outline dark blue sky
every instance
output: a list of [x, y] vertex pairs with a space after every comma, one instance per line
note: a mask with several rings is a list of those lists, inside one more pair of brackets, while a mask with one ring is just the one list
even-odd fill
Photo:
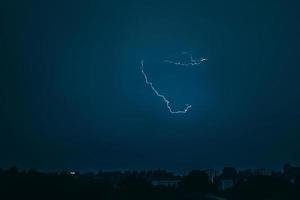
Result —
[[[219, 168], [225, 165], [240, 167], [277, 167], [287, 162], [300, 164], [300, 110], [299, 47], [300, 43], [299, 12], [299, 2], [278, 0], [266, 1], [178, 1], [83, 1], [75, 0], [39, 1], [35, 0], [21, 1], [12, 0], [0, 3], [0, 120], [0, 167], [15, 165], [24, 168], [33, 167], [46, 170], [76, 169], [81, 170], [112, 169], [141, 169], [164, 168], [174, 170], [185, 170], [210, 167]], [[172, 106], [179, 109], [188, 103], [193, 106], [186, 115], [171, 115], [162, 100], [156, 96], [146, 84], [141, 73], [140, 59], [145, 61], [145, 70], [158, 90], [172, 100]], [[194, 57], [204, 57], [209, 59], [199, 67], [183, 68], [161, 63], [166, 58], [180, 58], [183, 51], [191, 51]]]

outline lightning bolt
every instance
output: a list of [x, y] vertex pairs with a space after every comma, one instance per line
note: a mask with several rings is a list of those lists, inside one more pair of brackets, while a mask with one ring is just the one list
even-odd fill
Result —
[[[169, 60], [164, 60], [165, 63], [168, 63], [180, 66], [196, 66], [201, 64], [203, 62], [208, 60], [206, 58], [194, 59], [191, 55], [190, 57], [190, 61], [189, 63], [185, 63], [177, 62]], [[183, 54], [187, 54], [189, 52], [183, 52]]]
[[153, 83], [149, 81], [147, 76], [145, 72], [144, 71], [144, 62], [145, 61], [141, 60], [141, 71], [145, 79], [146, 84], [149, 85], [154, 92], [158, 97], [162, 98], [164, 102], [165, 102], [168, 109], [171, 114], [183, 114], [187, 113], [187, 112], [192, 106], [193, 105], [186, 104], [186, 105], [185, 109], [181, 110], [176, 110], [176, 111], [172, 109], [170, 105], [170, 101], [163, 95], [158, 92], [153, 85]]

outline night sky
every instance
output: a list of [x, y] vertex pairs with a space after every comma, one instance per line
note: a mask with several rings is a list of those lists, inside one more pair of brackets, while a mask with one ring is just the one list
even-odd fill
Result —
[[[209, 0], [181, 1], [145, 1], [55, 0], [49, 1], [29, 0], [25, 1], [8, 0], [0, 2], [0, 169], [14, 165], [20, 168], [35, 168], [43, 170], [74, 170], [165, 169], [180, 171], [202, 168], [221, 168], [226, 165], [241, 168], [255, 167], [278, 168], [285, 163], [300, 164], [300, 50], [299, 2], [295, 1], [272, 0], [232, 1]], [[176, 109], [183, 109], [187, 103], [193, 106], [186, 114], [170, 114], [165, 104], [146, 84], [140, 68], [144, 59], [144, 69], [156, 88], [170, 99], [172, 106]], [[192, 67], [181, 67], [163, 63], [164, 59], [186, 59], [183, 51], [188, 51], [196, 58], [208, 58], [202, 65]]]

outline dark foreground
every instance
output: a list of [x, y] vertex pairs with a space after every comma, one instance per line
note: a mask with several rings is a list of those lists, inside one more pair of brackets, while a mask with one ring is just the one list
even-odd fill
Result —
[[18, 171], [15, 167], [5, 170], [0, 170], [0, 199], [6, 200], [13, 199], [37, 199], [41, 200], [48, 199], [74, 199], [121, 200], [125, 199], [132, 200], [138, 199], [139, 200], [182, 200], [186, 199], [195, 200], [217, 199], [240, 200], [279, 200], [300, 199], [300, 168], [285, 165], [283, 172], [274, 172], [263, 169], [259, 170], [250, 170], [238, 171], [233, 168], [224, 168], [222, 172], [218, 173], [212, 170], [192, 171], [185, 175], [175, 175], [169, 172], [161, 170], [151, 171], [104, 172], [80, 174], [76, 172], [46, 173], [41, 173], [35, 170], [23, 171]]

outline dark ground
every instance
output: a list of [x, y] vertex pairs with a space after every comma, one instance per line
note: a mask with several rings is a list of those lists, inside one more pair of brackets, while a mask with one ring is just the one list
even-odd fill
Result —
[[[192, 171], [188, 174], [184, 176], [176, 176], [171, 173], [162, 170], [152, 171], [147, 171], [107, 172], [90, 173], [84, 174], [65, 172], [55, 173], [42, 173], [35, 170], [24, 171], [20, 172], [17, 168], [13, 167], [9, 169], [0, 171], [0, 199], [6, 200], [7, 199], [99, 199], [112, 200], [131, 199], [129, 200], [140, 199], [151, 200], [156, 199], [171, 200], [188, 199], [192, 200], [197, 199], [226, 199], [233, 200], [262, 199], [266, 200], [293, 199], [300, 199], [300, 180], [298, 176], [292, 183], [288, 178], [287, 173], [276, 173], [274, 172], [270, 175], [262, 175], [257, 171], [247, 175], [240, 172], [231, 177], [234, 181], [234, 185], [230, 188], [226, 190], [220, 190], [221, 179], [229, 179], [228, 175], [230, 170], [224, 168], [223, 173], [215, 177], [213, 182], [209, 181], [208, 173], [201, 171]], [[175, 186], [153, 186], [150, 181], [154, 179], [169, 180], [178, 179], [181, 181]]]

